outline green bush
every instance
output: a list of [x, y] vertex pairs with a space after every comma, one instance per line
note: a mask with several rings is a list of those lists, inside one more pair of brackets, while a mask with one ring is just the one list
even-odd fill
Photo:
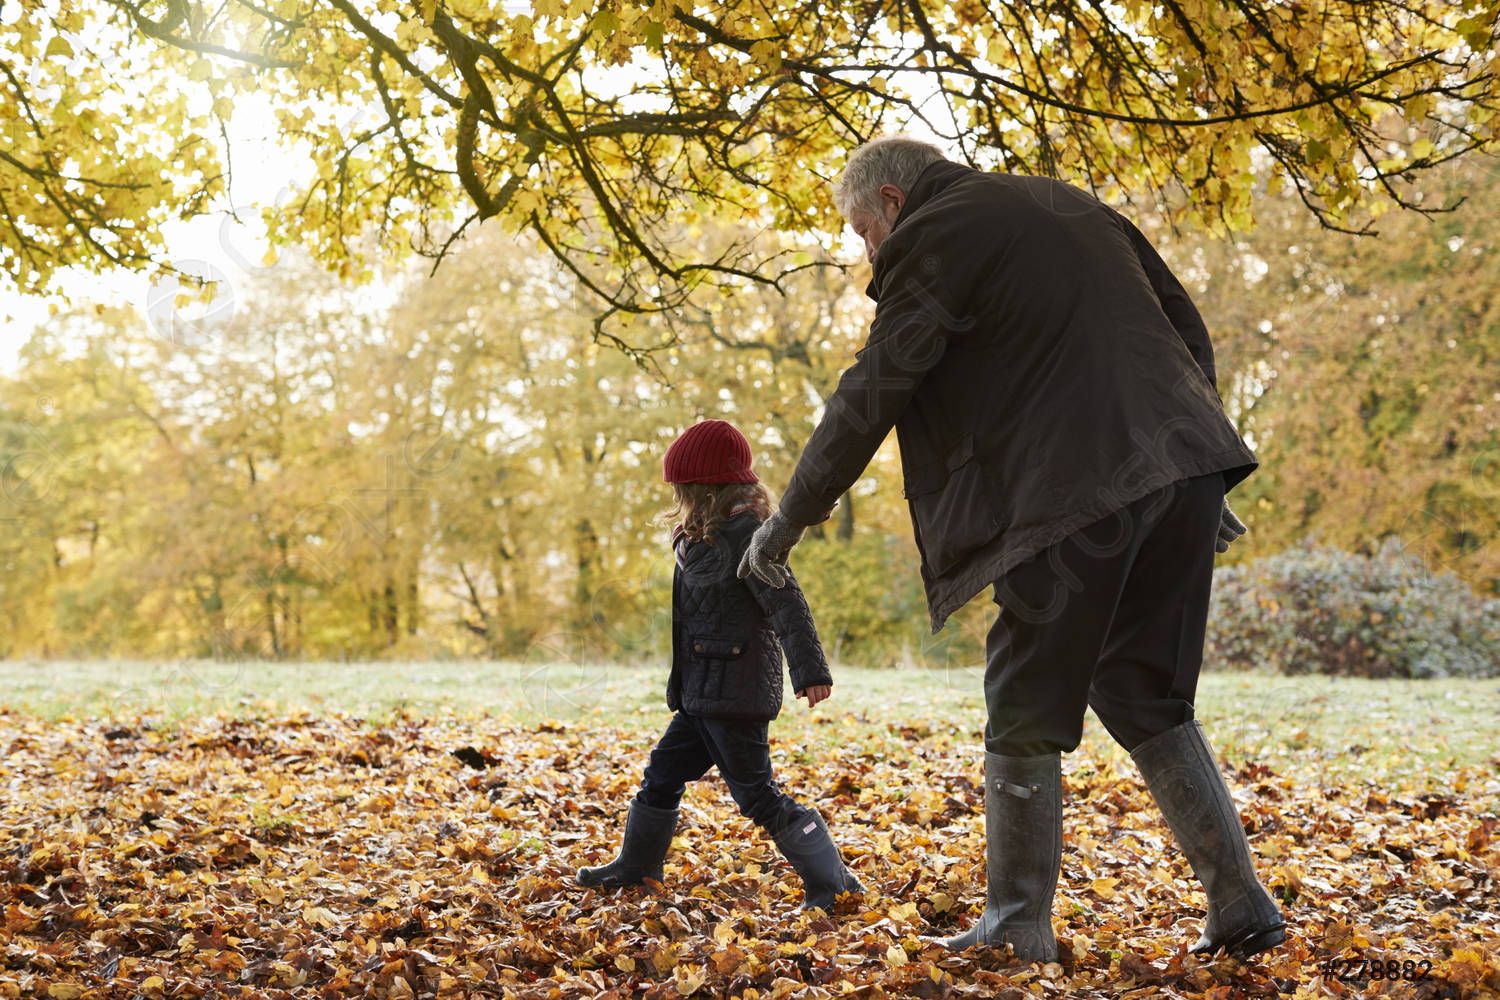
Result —
[[889, 535], [867, 530], [846, 541], [833, 538], [808, 538], [797, 547], [790, 559], [810, 606], [822, 642], [829, 657], [837, 662], [886, 667], [899, 661], [903, 650], [915, 645], [925, 648], [926, 624], [925, 601], [913, 553], [892, 544]]
[[1205, 655], [1208, 669], [1263, 670], [1290, 675], [1317, 673], [1344, 676], [1420, 678], [1456, 676], [1500, 676], [1500, 599], [1484, 599], [1453, 573], [1431, 571], [1391, 538], [1373, 557], [1319, 546], [1290, 550], [1245, 565], [1216, 570]]

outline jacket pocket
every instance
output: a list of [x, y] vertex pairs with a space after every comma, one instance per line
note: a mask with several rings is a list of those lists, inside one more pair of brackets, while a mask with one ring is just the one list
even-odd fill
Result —
[[725, 674], [740, 667], [736, 661], [742, 657], [749, 645], [748, 640], [731, 636], [699, 633], [689, 636], [689, 649], [692, 655], [704, 665], [700, 691], [701, 698], [707, 701], [716, 701], [725, 697]]
[[903, 472], [903, 495], [909, 500], [929, 569], [938, 576], [951, 568], [966, 554], [994, 537], [1004, 527], [1003, 498], [996, 489], [982, 458], [976, 456], [973, 433], [965, 433], [947, 455]]

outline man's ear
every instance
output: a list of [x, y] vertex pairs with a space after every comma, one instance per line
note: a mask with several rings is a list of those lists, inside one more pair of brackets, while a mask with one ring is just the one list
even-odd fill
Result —
[[906, 199], [906, 193], [896, 185], [887, 183], [881, 186], [878, 190], [882, 200], [882, 204], [886, 209], [887, 216], [892, 219], [901, 211]]

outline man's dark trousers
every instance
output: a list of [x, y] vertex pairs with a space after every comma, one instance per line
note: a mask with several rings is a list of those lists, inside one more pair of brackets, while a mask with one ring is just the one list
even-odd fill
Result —
[[718, 768], [740, 812], [775, 836], [800, 814], [797, 802], [782, 791], [774, 780], [768, 738], [768, 723], [764, 721], [721, 720], [702, 718], [678, 711], [649, 757], [639, 797], [645, 804], [662, 809], [677, 809], [687, 783], [700, 779], [712, 766]]
[[1129, 751], [1161, 732], [1192, 719], [1196, 685], [1201, 666], [1217, 534], [1224, 497], [1224, 477], [1216, 472], [1172, 483], [1079, 530], [1013, 568], [993, 585], [1000, 612], [987, 637], [987, 666], [984, 683], [988, 712], [985, 740], [988, 752], [1017, 758], [1073, 750], [1080, 742], [1086, 705], [1091, 706], [1114, 738]]

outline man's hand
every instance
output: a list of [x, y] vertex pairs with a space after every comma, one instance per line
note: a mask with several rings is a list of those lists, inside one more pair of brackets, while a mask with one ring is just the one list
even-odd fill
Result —
[[1223, 553], [1227, 551], [1231, 543], [1247, 532], [1247, 528], [1230, 508], [1226, 497], [1223, 504], [1219, 529], [1215, 547], [1216, 553]]
[[813, 685], [802, 691], [796, 693], [796, 697], [801, 698], [805, 697], [808, 701], [809, 710], [820, 702], [827, 699], [831, 694], [831, 685]]
[[744, 579], [752, 572], [768, 585], [778, 588], [785, 586], [787, 578], [784, 567], [790, 550], [799, 541], [804, 529], [793, 524], [777, 510], [755, 531], [740, 562], [737, 572], [738, 578]]

